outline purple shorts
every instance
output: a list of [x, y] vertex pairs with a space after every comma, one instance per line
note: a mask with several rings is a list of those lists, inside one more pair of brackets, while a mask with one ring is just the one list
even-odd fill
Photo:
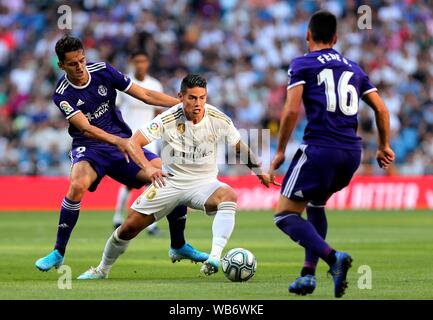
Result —
[[[80, 146], [82, 147], [74, 147], [71, 152], [71, 159], [73, 164], [83, 161], [88, 161], [97, 174], [97, 178], [88, 189], [92, 192], [95, 191], [102, 178], [106, 175], [123, 184], [130, 188], [140, 188], [146, 184], [146, 183], [136, 178], [137, 174], [140, 170], [140, 168], [131, 158], [129, 164], [126, 160], [123, 154], [115, 147], [106, 147], [102, 148], [88, 147]], [[144, 156], [150, 161], [156, 158], [159, 158], [159, 156], [143, 148]]]
[[315, 146], [317, 145], [301, 145], [295, 155], [283, 180], [281, 194], [290, 199], [297, 201], [310, 201], [317, 205], [324, 205], [329, 195], [342, 189], [348, 185], [360, 163], [361, 157], [361, 151]]

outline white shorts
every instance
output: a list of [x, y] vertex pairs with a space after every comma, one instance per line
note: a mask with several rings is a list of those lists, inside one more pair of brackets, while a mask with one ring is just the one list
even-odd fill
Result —
[[160, 188], [150, 185], [134, 202], [131, 207], [133, 210], [146, 215], [154, 215], [156, 222], [171, 213], [174, 208], [179, 205], [185, 205], [191, 208], [201, 210], [205, 212], [209, 215], [215, 214], [215, 212], [206, 212], [204, 205], [210, 196], [220, 187], [228, 187], [228, 185], [215, 179], [214, 181], [196, 186], [188, 189], [178, 189], [167, 183], [164, 187]]

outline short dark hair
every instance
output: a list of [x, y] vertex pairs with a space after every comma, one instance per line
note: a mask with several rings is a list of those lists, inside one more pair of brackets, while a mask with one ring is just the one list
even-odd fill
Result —
[[137, 56], [142, 55], [146, 57], [146, 58], [150, 58], [148, 53], [144, 50], [140, 49], [133, 51], [130, 55], [131, 58], [135, 58]]
[[55, 47], [55, 51], [59, 60], [59, 61], [63, 62], [65, 58], [65, 54], [69, 52], [80, 50], [84, 50], [84, 48], [83, 44], [81, 40], [75, 37], [71, 36], [67, 34], [57, 41]]
[[181, 93], [185, 93], [186, 92], [188, 88], [194, 88], [196, 87], [207, 88], [207, 82], [205, 78], [199, 75], [195, 74], [188, 74], [187, 76], [183, 78], [181, 85]]
[[336, 33], [337, 25], [337, 20], [335, 15], [328, 11], [322, 10], [313, 14], [309, 22], [308, 29], [310, 30], [312, 38], [314, 42], [323, 43], [330, 43]]

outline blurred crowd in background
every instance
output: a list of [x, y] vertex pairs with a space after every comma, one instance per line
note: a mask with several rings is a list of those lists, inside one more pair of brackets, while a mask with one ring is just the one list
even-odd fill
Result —
[[[152, 59], [151, 75], [161, 81], [165, 92], [172, 95], [177, 93], [182, 78], [189, 72], [204, 74], [208, 81], [208, 102], [220, 108], [230, 116], [238, 128], [250, 129], [255, 128], [270, 130], [270, 139], [263, 139], [262, 161], [267, 164], [275, 151], [280, 117], [286, 94], [288, 65], [292, 59], [306, 52], [305, 36], [309, 17], [317, 9], [327, 9], [337, 15], [339, 24], [337, 50], [360, 64], [378, 88], [391, 114], [392, 146], [396, 153], [396, 165], [388, 172], [381, 171], [375, 163], [376, 139], [374, 114], [362, 103], [359, 114], [359, 134], [363, 139], [363, 162], [358, 174], [391, 174], [412, 175], [433, 174], [433, 1], [345, 1], [341, 0], [321, 1], [235, 0], [84, 0], [68, 2], [72, 10], [72, 34], [83, 39], [88, 62], [107, 61], [124, 73], [130, 73], [129, 54], [139, 48], [147, 51]], [[67, 132], [68, 123], [50, 99], [61, 72], [58, 68], [54, 45], [66, 30], [59, 30], [57, 8], [63, 3], [56, 1], [0, 0], [0, 175], [68, 175], [70, 168], [68, 153], [71, 141]], [[356, 10], [363, 4], [369, 5], [372, 13], [372, 29], [360, 29], [357, 23], [361, 16]], [[302, 138], [306, 120], [302, 117], [287, 150], [288, 158], [294, 153]], [[240, 174], [237, 167], [221, 166], [222, 174]]]

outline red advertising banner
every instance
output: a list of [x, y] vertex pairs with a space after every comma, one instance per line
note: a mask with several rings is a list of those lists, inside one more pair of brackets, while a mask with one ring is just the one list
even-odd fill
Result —
[[[359, 176], [354, 178], [349, 186], [334, 195], [328, 202], [327, 207], [335, 209], [382, 209], [386, 210], [401, 209], [433, 209], [433, 176], [405, 177], [394, 176], [390, 177], [371, 177]], [[0, 177], [0, 211], [23, 210], [58, 210], [68, 188], [68, 177]], [[241, 177], [221, 177], [220, 179], [233, 187], [238, 195], [238, 208], [251, 210], [272, 209], [275, 205], [279, 196], [279, 188], [273, 186], [268, 189], [261, 185], [255, 176], [243, 176]], [[82, 202], [82, 210], [114, 210], [119, 184], [111, 179], [105, 178], [99, 186], [97, 191], [93, 193], [88, 192]], [[134, 190], [131, 198], [131, 202], [140, 194], [141, 190]]]

